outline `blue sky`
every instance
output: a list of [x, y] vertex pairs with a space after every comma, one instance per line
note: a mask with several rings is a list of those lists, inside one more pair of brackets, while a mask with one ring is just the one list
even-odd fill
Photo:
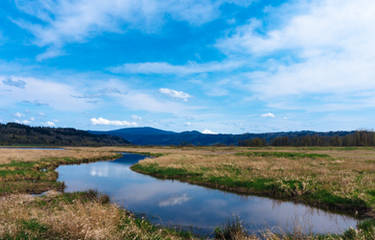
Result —
[[146, 0], [139, 1], [121, 0], [4, 0], [0, 4], [0, 122], [18, 122], [36, 126], [73, 127], [83, 129], [101, 130], [140, 126], [147, 126], [176, 131], [197, 130], [207, 133], [231, 133], [306, 130], [328, 131], [337, 130], [372, 129], [375, 115], [375, 2], [371, 0]]

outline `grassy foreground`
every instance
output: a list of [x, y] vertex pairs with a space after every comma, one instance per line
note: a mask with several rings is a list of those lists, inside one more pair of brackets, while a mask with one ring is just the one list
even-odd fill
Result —
[[[54, 170], [59, 164], [71, 164], [116, 158], [120, 151], [148, 153], [155, 158], [145, 160], [132, 167], [138, 171], [164, 178], [173, 178], [237, 192], [254, 193], [307, 202], [313, 205], [326, 206], [349, 211], [357, 211], [361, 214], [372, 213], [374, 209], [374, 172], [373, 149], [285, 149], [279, 148], [275, 149], [219, 148], [108, 148], [69, 148], [63, 151], [0, 149], [0, 239], [196, 239], [190, 234], [157, 227], [108, 202], [108, 198], [94, 192], [63, 194], [55, 192], [44, 197], [35, 197], [21, 193], [36, 193], [53, 189], [62, 190], [63, 184], [56, 182], [57, 174]], [[374, 230], [374, 220], [363, 222], [357, 229], [348, 230], [344, 235], [324, 236], [301, 235], [297, 233], [281, 236], [266, 232], [261, 239], [375, 239]], [[225, 225], [216, 231], [215, 239], [234, 239], [239, 240], [256, 239], [260, 236], [249, 236], [238, 223]], [[313, 195], [323, 189], [329, 195]], [[311, 200], [305, 196], [315, 196]], [[328, 201], [323, 197], [329, 196]], [[326, 203], [331, 201], [332, 205]]]
[[2, 198], [0, 202], [0, 239], [104, 239], [151, 239], [155, 240], [164, 239], [193, 239], [188, 233], [180, 233], [172, 230], [156, 227], [143, 219], [137, 218], [132, 214], [114, 205], [108, 203], [109, 198], [92, 191], [80, 193], [67, 193], [63, 194], [54, 192], [42, 197], [33, 197], [30, 195], [13, 195]]

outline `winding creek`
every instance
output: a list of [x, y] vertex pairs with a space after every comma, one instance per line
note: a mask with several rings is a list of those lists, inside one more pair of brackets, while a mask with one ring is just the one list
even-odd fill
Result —
[[357, 223], [356, 219], [347, 216], [331, 213], [304, 205], [291, 202], [285, 202], [257, 196], [243, 196], [171, 180], [161, 180], [132, 171], [129, 167], [145, 157], [144, 155], [124, 153], [123, 157], [112, 161], [104, 161], [86, 164], [58, 166], [57, 171], [59, 175], [58, 181], [63, 181], [66, 186], [65, 192], [83, 191], [90, 189], [95, 189], [110, 196], [111, 201], [137, 214], [143, 214], [153, 223], [171, 227], [175, 226], [204, 235], [212, 233], [217, 226], [221, 226], [230, 220], [239, 217], [249, 232], [258, 233], [268, 229], [277, 232], [291, 232], [297, 229], [305, 233], [341, 233], [351, 227], [355, 227]]

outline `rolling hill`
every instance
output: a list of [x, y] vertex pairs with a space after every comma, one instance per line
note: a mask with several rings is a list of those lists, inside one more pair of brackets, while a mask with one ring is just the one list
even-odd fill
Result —
[[31, 127], [26, 125], [15, 123], [8, 123], [6, 124], [0, 124], [0, 145], [37, 145], [60, 146], [99, 146], [122, 145], [126, 145], [130, 142], [121, 137], [105, 134], [103, 135], [93, 134], [86, 131], [78, 130], [71, 128], [61, 128], [39, 127]]
[[264, 133], [258, 134], [249, 133], [241, 134], [206, 134], [196, 131], [188, 131], [177, 133], [179, 132], [166, 131], [149, 127], [139, 127], [137, 128], [126, 128], [109, 131], [90, 131], [91, 133], [98, 134], [108, 134], [108, 135], [121, 137], [136, 145], [189, 145], [189, 144], [201, 146], [214, 145], [238, 145], [239, 142], [243, 140], [258, 138], [264, 139], [268, 142], [279, 137], [286, 137], [293, 138], [298, 137], [319, 135], [320, 136], [345, 136], [352, 133], [348, 131], [326, 132], [303, 131], [291, 132]]

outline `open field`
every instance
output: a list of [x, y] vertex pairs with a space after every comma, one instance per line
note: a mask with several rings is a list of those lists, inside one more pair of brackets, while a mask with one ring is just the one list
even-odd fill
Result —
[[[243, 193], [251, 193], [307, 203], [318, 207], [344, 211], [348, 213], [374, 217], [375, 201], [375, 152], [373, 148], [250, 148], [228, 147], [103, 147], [101, 148], [69, 148], [63, 151], [0, 149], [0, 198], [0, 239], [179, 239], [193, 239], [193, 236], [162, 228], [155, 227], [112, 204], [108, 204], [106, 197], [91, 193], [63, 194], [54, 194], [43, 197], [34, 197], [22, 193], [36, 193], [53, 189], [62, 190], [64, 185], [56, 182], [57, 174], [54, 170], [58, 165], [104, 160], [116, 158], [121, 151], [146, 153], [155, 158], [148, 158], [133, 166], [134, 170], [162, 178], [171, 178], [220, 189]], [[297, 233], [291, 236], [277, 236], [270, 233], [265, 233], [264, 239], [374, 239], [374, 220], [363, 224], [356, 230], [350, 230], [341, 236], [304, 236]], [[233, 224], [234, 228], [223, 229], [216, 235], [218, 239], [257, 239], [257, 236], [249, 236]]]

